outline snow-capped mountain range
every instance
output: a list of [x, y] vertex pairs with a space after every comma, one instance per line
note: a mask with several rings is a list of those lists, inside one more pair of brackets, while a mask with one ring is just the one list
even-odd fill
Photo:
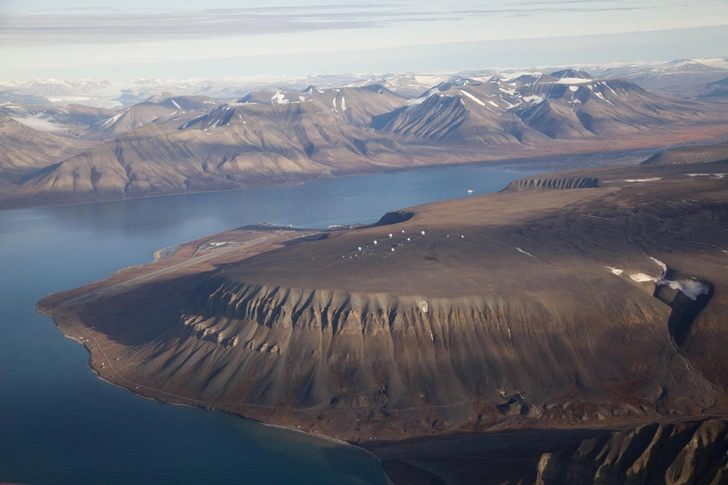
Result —
[[[319, 178], [425, 165], [519, 159], [670, 145], [718, 136], [728, 132], [728, 114], [721, 104], [681, 98], [647, 90], [626, 78], [593, 77], [586, 68], [564, 68], [549, 72], [536, 71], [480, 72], [458, 76], [393, 75], [382, 78], [344, 78], [335, 86], [310, 84], [312, 76], [255, 90], [230, 88], [222, 98], [209, 95], [223, 92], [222, 86], [191, 89], [209, 94], [179, 95], [164, 91], [129, 106], [101, 108], [76, 104], [36, 106], [16, 101], [0, 102], [0, 143], [5, 149], [0, 155], [0, 206], [75, 202], [296, 183]], [[113, 84], [86, 82], [83, 86], [109, 90]], [[46, 86], [43, 92], [61, 96], [67, 90]], [[169, 84], [158, 81], [154, 90], [169, 89]], [[723, 86], [711, 80], [706, 86]]]
[[[327, 75], [313, 74], [301, 76], [261, 76], [211, 79], [203, 78], [182, 80], [160, 79], [134, 79], [123, 82], [90, 79], [70, 80], [53, 79], [22, 81], [0, 81], [0, 102], [14, 100], [29, 104], [63, 104], [74, 103], [97, 107], [116, 107], [133, 105], [168, 91], [177, 95], [202, 95], [222, 99], [240, 98], [252, 92], [270, 88], [280, 88], [299, 91], [313, 85], [321, 89], [340, 87], [359, 87], [374, 84], [378, 84], [402, 96], [409, 98], [417, 97], [433, 86], [460, 77], [467, 77], [482, 81], [495, 77], [501, 80], [511, 80], [522, 75], [537, 75], [561, 70], [558, 66], [529, 69], [501, 68], [465, 71], [458, 73], [428, 73], [352, 74]], [[647, 89], [667, 92], [674, 95], [688, 97], [702, 94], [694, 92], [696, 87], [728, 78], [728, 58], [664, 61], [621, 64], [575, 66], [580, 70], [591, 76], [602, 78], [627, 78]]]

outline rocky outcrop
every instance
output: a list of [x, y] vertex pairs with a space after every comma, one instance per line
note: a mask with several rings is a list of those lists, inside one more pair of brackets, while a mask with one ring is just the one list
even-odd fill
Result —
[[389, 212], [380, 218], [380, 220], [375, 223], [374, 226], [382, 226], [401, 223], [402, 222], [406, 222], [414, 216], [414, 213], [406, 211], [396, 211], [394, 212]]
[[716, 485], [728, 483], [728, 422], [722, 418], [702, 421], [670, 424], [649, 424], [627, 431], [620, 431], [601, 437], [586, 440], [577, 446], [543, 454], [536, 464], [523, 479], [511, 483], [522, 485], [589, 484], [617, 484]]
[[599, 179], [590, 177], [549, 178], [539, 178], [527, 178], [514, 181], [508, 184], [506, 191], [519, 192], [535, 190], [558, 190], [569, 189], [592, 188], [599, 187]]

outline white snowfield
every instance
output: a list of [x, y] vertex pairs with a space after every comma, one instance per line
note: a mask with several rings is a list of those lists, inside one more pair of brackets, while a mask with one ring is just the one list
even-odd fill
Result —
[[276, 91], [275, 96], [274, 94], [271, 98], [271, 103], [275, 105], [276, 104], [282, 105], [290, 103], [289, 102], [289, 100], [285, 98], [285, 95], [279, 91]]
[[661, 177], [651, 177], [653, 178], [635, 179], [626, 179], [623, 181], [630, 183], [637, 183], [646, 182], [657, 181], [661, 180]]
[[692, 300], [696, 300], [698, 296], [710, 293], [709, 292], [709, 287], [705, 284], [697, 280], [688, 279], [688, 280], [673, 281], [665, 280], [660, 280], [656, 282], [656, 285], [663, 286], [668, 286], [673, 289], [680, 291]]
[[687, 174], [687, 176], [692, 177], [713, 177], [718, 178], [720, 179], [725, 177], [727, 173], [690, 173], [692, 174]]
[[526, 102], [531, 102], [535, 104], [539, 104], [545, 100], [545, 98], [539, 95], [532, 95], [528, 96], [524, 96], [522, 99]]
[[696, 62], [715, 68], [720, 69], [724, 69], [728, 70], [728, 58], [703, 58], [701, 59], [695, 59]]
[[598, 92], [595, 91], [594, 94], [599, 98], [607, 103], [611, 105], [613, 105], [613, 103], [607, 99], [606, 99], [602, 93]]
[[[692, 279], [670, 280], [666, 278], [668, 271], [668, 266], [663, 262], [653, 257], [649, 258], [663, 270], [659, 277], [655, 277], [642, 273], [631, 274], [630, 278], [637, 282], [654, 282], [656, 286], [667, 286], [675, 290], [679, 291], [692, 300], [696, 300], [698, 296], [707, 294], [711, 291], [709, 285], [696, 279]], [[614, 274], [622, 274], [614, 272], [614, 268], [610, 268]]]
[[556, 81], [555, 80], [555, 84], [565, 84], [569, 85], [582, 84], [592, 83], [596, 80], [593, 79], [575, 78], [561, 78]]
[[637, 282], [645, 282], [650, 281], [654, 282], [658, 279], [655, 277], [653, 277], [644, 273], [636, 273], [636, 274], [629, 275], [631, 279]]
[[442, 91], [437, 87], [433, 87], [427, 91], [417, 99], [419, 99], [423, 100], [423, 101], [431, 96], [436, 94], [440, 94]]
[[650, 257], [651, 260], [661, 268], [663, 272], [662, 273], [660, 277], [660, 279], [664, 279], [666, 276], [668, 269], [667, 265], [663, 262], [653, 257]]
[[10, 117], [14, 120], [30, 128], [40, 131], [50, 132], [63, 130], [63, 127], [59, 126], [48, 120], [43, 118], [41, 114], [36, 115], [27, 117]]
[[[108, 125], [113, 125], [125, 112], [116, 115], [108, 119], [100, 126], [105, 127]], [[129, 111], [128, 109], [125, 111]]]
[[507, 77], [504, 77], [504, 80], [509, 83], [511, 83], [520, 77], [525, 76], [534, 76], [539, 79], [544, 73], [537, 71], [515, 71], [513, 72], [508, 72]]

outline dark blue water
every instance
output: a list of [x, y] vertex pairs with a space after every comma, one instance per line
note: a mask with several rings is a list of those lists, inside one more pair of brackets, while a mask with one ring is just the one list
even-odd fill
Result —
[[35, 313], [35, 303], [48, 293], [67, 290], [105, 277], [121, 268], [150, 261], [155, 250], [216, 232], [258, 222], [305, 227], [324, 227], [334, 224], [376, 221], [384, 212], [427, 202], [467, 196], [467, 189], [474, 189], [474, 195], [500, 190], [510, 181], [530, 174], [489, 167], [467, 166], [328, 180], [294, 187], [188, 195], [42, 209], [0, 211], [0, 482], [39, 483], [142, 483], [385, 484], [384, 476], [377, 462], [364, 452], [297, 433], [268, 427], [233, 416], [152, 402], [97, 380], [88, 365], [88, 354], [82, 346], [64, 338], [50, 319]]

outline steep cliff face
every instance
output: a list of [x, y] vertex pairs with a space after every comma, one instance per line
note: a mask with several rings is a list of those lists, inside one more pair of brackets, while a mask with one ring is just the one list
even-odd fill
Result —
[[517, 481], [518, 485], [587, 484], [645, 484], [660, 483], [670, 485], [718, 485], [728, 482], [728, 422], [721, 419], [672, 424], [649, 424], [627, 431], [616, 432], [602, 437], [585, 440], [579, 446], [543, 454], [535, 467], [522, 479]]
[[[151, 378], [157, 388], [214, 404], [235, 402], [255, 406], [287, 407], [330, 414], [343, 410], [352, 412], [369, 425], [372, 412], [381, 412], [385, 421], [413, 420], [421, 426], [458, 427], [470, 422], [485, 424], [509, 420], [528, 420], [554, 424], [654, 416], [656, 409], [666, 414], [693, 414], [714, 404], [721, 389], [692, 370], [689, 362], [672, 342], [668, 330], [669, 309], [645, 292], [601, 292], [602, 278], [580, 280], [585, 289], [558, 296], [551, 292], [536, 292], [511, 298], [483, 295], [439, 299], [422, 295], [399, 296], [386, 293], [356, 293], [251, 285], [220, 276], [209, 279], [173, 314], [165, 315], [158, 336], [133, 341], [125, 358], [141, 364], [132, 373]], [[577, 389], [579, 397], [567, 395]]]
[[726, 412], [727, 362], [723, 352], [728, 340], [725, 324], [728, 281], [725, 271], [725, 182], [713, 177], [688, 177], [685, 167], [604, 169], [572, 178], [605, 180], [610, 183], [593, 189], [508, 192], [423, 206], [385, 216], [379, 225], [290, 241], [286, 245], [183, 277], [162, 279], [100, 298], [94, 289], [89, 299], [59, 307], [55, 320], [79, 322], [109, 341], [104, 353], [120, 378], [152, 395], [227, 410], [262, 419], [293, 424], [350, 439], [397, 438], [456, 429], [475, 430], [498, 426], [558, 427], [566, 425], [648, 420]]
[[[199, 298], [184, 307], [176, 324], [170, 325], [160, 340], [169, 344], [151, 343], [158, 357], [140, 355], [148, 366], [159, 367], [158, 378], [170, 384], [191, 388], [204, 381], [203, 400], [213, 399], [223, 390], [234, 390], [235, 398], [251, 404], [324, 408], [330, 405], [359, 408], [380, 406], [394, 412], [442, 405], [434, 414], [447, 419], [474, 417], [473, 400], [485, 400], [500, 404], [502, 396], [522, 392], [542, 406], [543, 401], [563, 393], [577, 385], [586, 390], [621, 381], [630, 372], [646, 377], [654, 356], [664, 351], [679, 360], [666, 344], [663, 329], [667, 315], [649, 296], [624, 303], [605, 295], [600, 305], [613, 309], [611, 325], [589, 324], [597, 316], [595, 312], [552, 309], [535, 297], [517, 301], [475, 296], [455, 299], [428, 298], [424, 296], [399, 297], [386, 294], [351, 294], [329, 291], [253, 286], [214, 278], [199, 293]], [[622, 359], [615, 359], [610, 343], [627, 333], [632, 341], [617, 352]], [[189, 356], [191, 352], [212, 357], [209, 362]], [[246, 386], [244, 376], [257, 376], [255, 381]], [[693, 391], [702, 393], [705, 383], [700, 382]], [[619, 411], [643, 413], [628, 406]], [[503, 414], [512, 414], [514, 410], [502, 408]], [[614, 410], [605, 408], [605, 418]], [[629, 358], [639, 348], [642, 352]], [[709, 405], [714, 396], [702, 404]], [[161, 356], [170, 350], [169, 358]]]
[[547, 177], [538, 177], [532, 178], [521, 179], [510, 183], [505, 190], [510, 191], [549, 190], [557, 190], [583, 188], [594, 188], [599, 186], [599, 179], [590, 177], [549, 178]]

